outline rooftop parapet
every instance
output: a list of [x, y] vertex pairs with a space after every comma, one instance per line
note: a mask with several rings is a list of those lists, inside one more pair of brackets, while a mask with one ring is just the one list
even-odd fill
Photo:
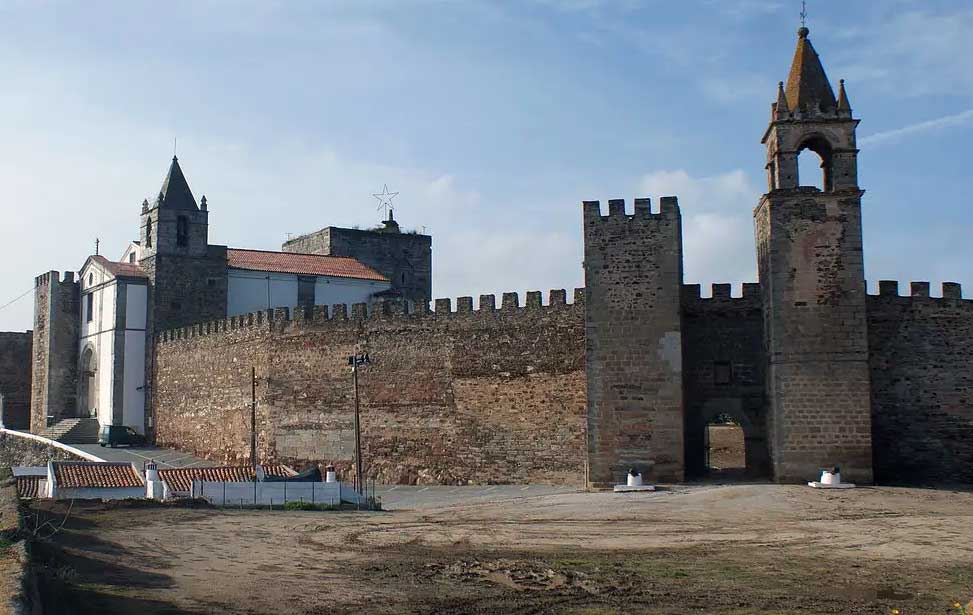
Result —
[[942, 297], [931, 297], [930, 291], [931, 285], [928, 281], [913, 281], [909, 283], [909, 294], [904, 296], [899, 294], [900, 282], [892, 280], [881, 280], [878, 285], [879, 289], [878, 295], [871, 295], [869, 296], [888, 297], [911, 298], [927, 298], [935, 300], [941, 299], [950, 300], [963, 300], [961, 284], [953, 282], [943, 282], [941, 285]]
[[582, 201], [583, 213], [585, 224], [593, 223], [597, 221], [623, 220], [650, 220], [677, 219], [681, 216], [677, 197], [669, 196], [659, 198], [659, 213], [652, 213], [650, 198], [635, 198], [634, 203], [634, 212], [630, 214], [626, 213], [625, 199], [609, 199], [608, 204], [608, 216], [602, 216], [601, 201]]
[[683, 284], [682, 289], [682, 301], [684, 307], [695, 305], [729, 305], [741, 307], [760, 307], [762, 299], [760, 283], [743, 283], [740, 296], [736, 297], [732, 296], [732, 285], [728, 283], [713, 283], [711, 287], [711, 297], [702, 297], [702, 289], [700, 284]]

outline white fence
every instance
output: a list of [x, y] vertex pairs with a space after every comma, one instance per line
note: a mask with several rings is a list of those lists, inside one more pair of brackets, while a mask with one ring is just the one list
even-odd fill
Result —
[[287, 481], [259, 482], [225, 482], [194, 480], [192, 484], [191, 497], [205, 499], [215, 506], [273, 506], [282, 505], [288, 502], [298, 502], [336, 506], [343, 502], [357, 504], [363, 500], [354, 489], [339, 482], [291, 482]]

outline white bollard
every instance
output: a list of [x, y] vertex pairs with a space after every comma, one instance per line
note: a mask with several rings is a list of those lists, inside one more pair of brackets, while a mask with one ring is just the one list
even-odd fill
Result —
[[329, 464], [326, 468], [326, 483], [333, 483], [337, 482], [336, 475], [335, 467]]
[[633, 467], [628, 473], [626, 483], [625, 485], [616, 485], [613, 491], [622, 493], [625, 492], [650, 491], [654, 491], [655, 489], [654, 485], [647, 485], [643, 483], [642, 475]]
[[843, 483], [841, 480], [840, 468], [836, 466], [832, 468], [823, 470], [819, 481], [807, 482], [808, 486], [819, 489], [848, 489], [855, 488], [855, 484], [851, 483]]

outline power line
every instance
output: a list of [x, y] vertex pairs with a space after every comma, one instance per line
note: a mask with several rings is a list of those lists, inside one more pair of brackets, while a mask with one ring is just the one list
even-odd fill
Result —
[[34, 290], [32, 287], [14, 299], [5, 304], [0, 307], [0, 311], [12, 305], [21, 299], [26, 296]]

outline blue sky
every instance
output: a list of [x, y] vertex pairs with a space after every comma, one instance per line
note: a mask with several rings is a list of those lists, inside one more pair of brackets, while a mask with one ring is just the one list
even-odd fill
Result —
[[[581, 286], [580, 200], [676, 194], [683, 209], [687, 283], [755, 281], [752, 209], [765, 187], [762, 137], [779, 80], [785, 79], [795, 45], [800, 3], [793, 0], [518, 0], [365, 0], [322, 2], [39, 2], [0, 0], [0, 144], [0, 185], [4, 185], [0, 237], [0, 305], [32, 288], [34, 275], [47, 270], [77, 270], [100, 237], [104, 254], [117, 259], [138, 230], [140, 202], [158, 192], [177, 136], [180, 161], [197, 198], [209, 198], [211, 243], [276, 250], [288, 233], [304, 233], [326, 226], [372, 225], [381, 217], [370, 195], [386, 184], [399, 191], [397, 217], [405, 227], [425, 229], [434, 237], [434, 295], [446, 297]], [[860, 117], [860, 184], [868, 191], [864, 201], [866, 273], [872, 288], [878, 279], [960, 281], [973, 292], [973, 216], [968, 195], [968, 144], [973, 136], [973, 69], [967, 61], [973, 8], [966, 0], [809, 1], [811, 37], [833, 82], [845, 77], [856, 116]], [[0, 331], [32, 327], [31, 295], [0, 311]]]

